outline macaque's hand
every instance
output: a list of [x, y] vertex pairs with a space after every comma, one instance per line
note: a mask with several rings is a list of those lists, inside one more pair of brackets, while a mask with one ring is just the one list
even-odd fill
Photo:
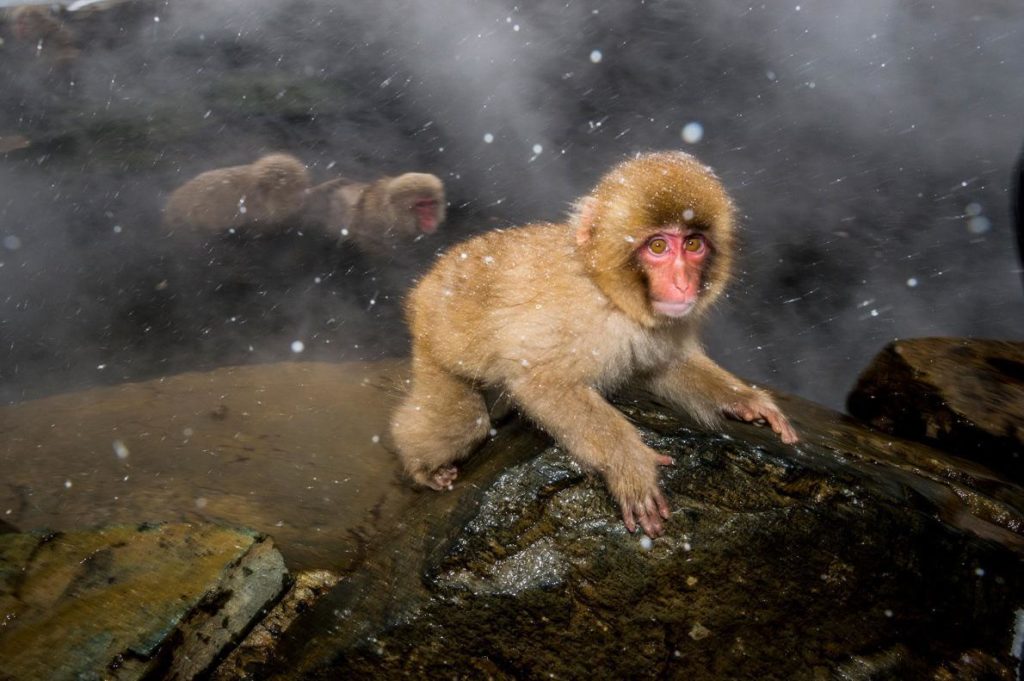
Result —
[[663, 534], [663, 520], [670, 518], [670, 510], [657, 481], [657, 469], [654, 464], [661, 465], [674, 465], [674, 460], [670, 457], [647, 449], [648, 460], [638, 462], [635, 468], [608, 474], [608, 483], [613, 495], [619, 503], [625, 525], [631, 533], [636, 531], [637, 523], [649, 537], [654, 538]]
[[792, 444], [798, 441], [798, 436], [787, 418], [768, 395], [759, 391], [751, 391], [750, 394], [726, 406], [723, 411], [729, 416], [746, 422], [765, 421], [785, 444]]

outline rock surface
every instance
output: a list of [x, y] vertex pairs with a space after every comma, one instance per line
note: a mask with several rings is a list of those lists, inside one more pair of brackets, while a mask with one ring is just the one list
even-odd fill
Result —
[[0, 534], [0, 678], [12, 681], [34, 681], [40, 679], [191, 679], [206, 670], [220, 653], [247, 629], [260, 610], [276, 599], [284, 587], [288, 571], [272, 542], [263, 536], [210, 525], [177, 524], [139, 527], [112, 527], [96, 531], [43, 534]]
[[1024, 343], [975, 339], [924, 338], [890, 342], [862, 374], [847, 400], [850, 413], [882, 431], [931, 444], [947, 451], [982, 463], [1020, 483], [1024, 481]]
[[602, 483], [584, 474], [563, 451], [526, 426], [509, 425], [471, 461], [453, 493], [420, 496], [393, 538], [372, 553], [365, 568], [345, 582], [287, 632], [276, 663], [263, 672], [286, 678], [686, 678], [690, 679], [835, 678], [1011, 678], [1019, 664], [1024, 588], [1024, 490], [935, 450], [867, 430], [850, 419], [796, 399], [782, 401], [804, 438], [796, 448], [783, 447], [767, 430], [730, 423], [721, 434], [709, 434], [647, 402], [626, 402], [621, 405], [642, 428], [647, 441], [678, 460], [662, 477], [674, 513], [665, 536], [653, 541], [627, 534]]
[[73, 527], [122, 518], [165, 520], [196, 517], [251, 526], [270, 532], [301, 568], [328, 568], [344, 578], [315, 604], [326, 583], [295, 590], [310, 598], [284, 602], [216, 672], [218, 678], [580, 678], [1015, 678], [1024, 637], [1024, 490], [976, 464], [933, 448], [866, 428], [861, 423], [799, 399], [780, 399], [803, 437], [796, 447], [784, 447], [769, 430], [731, 422], [711, 433], [638, 394], [618, 402], [653, 446], [674, 456], [678, 464], [661, 475], [673, 512], [665, 536], [653, 541], [627, 534], [602, 482], [582, 472], [562, 450], [530, 425], [512, 418], [466, 463], [453, 492], [413, 492], [397, 477], [397, 464], [380, 438], [405, 368], [400, 364], [334, 365], [309, 363], [223, 369], [39, 400], [0, 410], [1, 511], [16, 527]]
[[234, 681], [240, 679], [253, 678], [251, 670], [257, 673], [272, 660], [280, 637], [301, 613], [305, 612], [339, 582], [340, 576], [327, 570], [313, 570], [297, 574], [288, 592], [281, 600], [225, 659], [210, 677], [214, 681]]

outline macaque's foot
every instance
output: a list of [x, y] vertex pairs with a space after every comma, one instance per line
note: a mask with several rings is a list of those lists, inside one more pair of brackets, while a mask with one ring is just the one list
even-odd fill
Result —
[[428, 478], [426, 484], [438, 491], [445, 490], [451, 490], [452, 484], [459, 475], [459, 469], [451, 464], [444, 464], [435, 468]]
[[734, 403], [725, 409], [726, 414], [740, 420], [748, 422], [764, 421], [779, 435], [783, 443], [792, 444], [798, 441], [799, 437], [787, 418], [771, 399], [762, 395], [757, 395], [743, 401]]
[[459, 469], [455, 466], [451, 464], [444, 464], [432, 470], [424, 468], [417, 470], [409, 470], [409, 473], [416, 482], [439, 492], [446, 490], [451, 490], [452, 484], [459, 475]]

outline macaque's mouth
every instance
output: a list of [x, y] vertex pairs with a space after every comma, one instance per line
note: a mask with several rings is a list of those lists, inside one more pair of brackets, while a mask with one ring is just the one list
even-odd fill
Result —
[[415, 202], [413, 208], [416, 215], [417, 224], [421, 232], [425, 234], [432, 234], [437, 230], [438, 226], [437, 212], [438, 202], [432, 199], [424, 199]]
[[685, 316], [692, 310], [695, 305], [695, 301], [677, 302], [669, 302], [653, 300], [651, 302], [653, 310], [662, 315], [676, 318]]

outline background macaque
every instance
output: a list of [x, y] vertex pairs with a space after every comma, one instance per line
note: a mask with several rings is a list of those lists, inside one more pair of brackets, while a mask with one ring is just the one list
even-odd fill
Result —
[[661, 534], [670, 509], [659, 487], [657, 466], [673, 463], [644, 444], [632, 424], [600, 395], [633, 379], [710, 426], [723, 414], [746, 421], [765, 420], [786, 444], [797, 441], [797, 434], [767, 393], [748, 386], [712, 361], [696, 339], [699, 322], [728, 281], [733, 247], [733, 204], [715, 175], [695, 159], [682, 153], [652, 153], [628, 160], [611, 170], [578, 206], [568, 225], [543, 224], [483, 234], [446, 252], [412, 292], [406, 309], [413, 339], [413, 378], [411, 391], [392, 419], [392, 432], [405, 469], [416, 482], [439, 490], [448, 487], [458, 475], [454, 462], [466, 456], [484, 438], [490, 426], [480, 388], [500, 388], [583, 464], [602, 474], [630, 532], [639, 524], [650, 537]]
[[60, 73], [67, 75], [79, 55], [79, 51], [75, 44], [74, 35], [49, 8], [42, 6], [21, 6], [12, 10], [9, 16], [13, 27], [13, 37], [26, 48], [34, 50], [43, 57]]
[[333, 180], [309, 190], [308, 211], [312, 221], [322, 223], [329, 232], [342, 234], [353, 241], [360, 250], [372, 255], [380, 255], [402, 243], [422, 235], [434, 233], [445, 219], [445, 195], [443, 182], [435, 175], [423, 173], [407, 173], [394, 177], [384, 177], [370, 183], [352, 183], [346, 180]]
[[175, 190], [168, 199], [164, 212], [164, 224], [170, 233], [185, 229], [209, 232], [245, 227], [257, 233], [272, 229], [297, 216], [303, 208], [306, 194], [310, 184], [309, 174], [301, 160], [287, 154], [269, 154], [251, 164], [216, 169], [202, 173]]

